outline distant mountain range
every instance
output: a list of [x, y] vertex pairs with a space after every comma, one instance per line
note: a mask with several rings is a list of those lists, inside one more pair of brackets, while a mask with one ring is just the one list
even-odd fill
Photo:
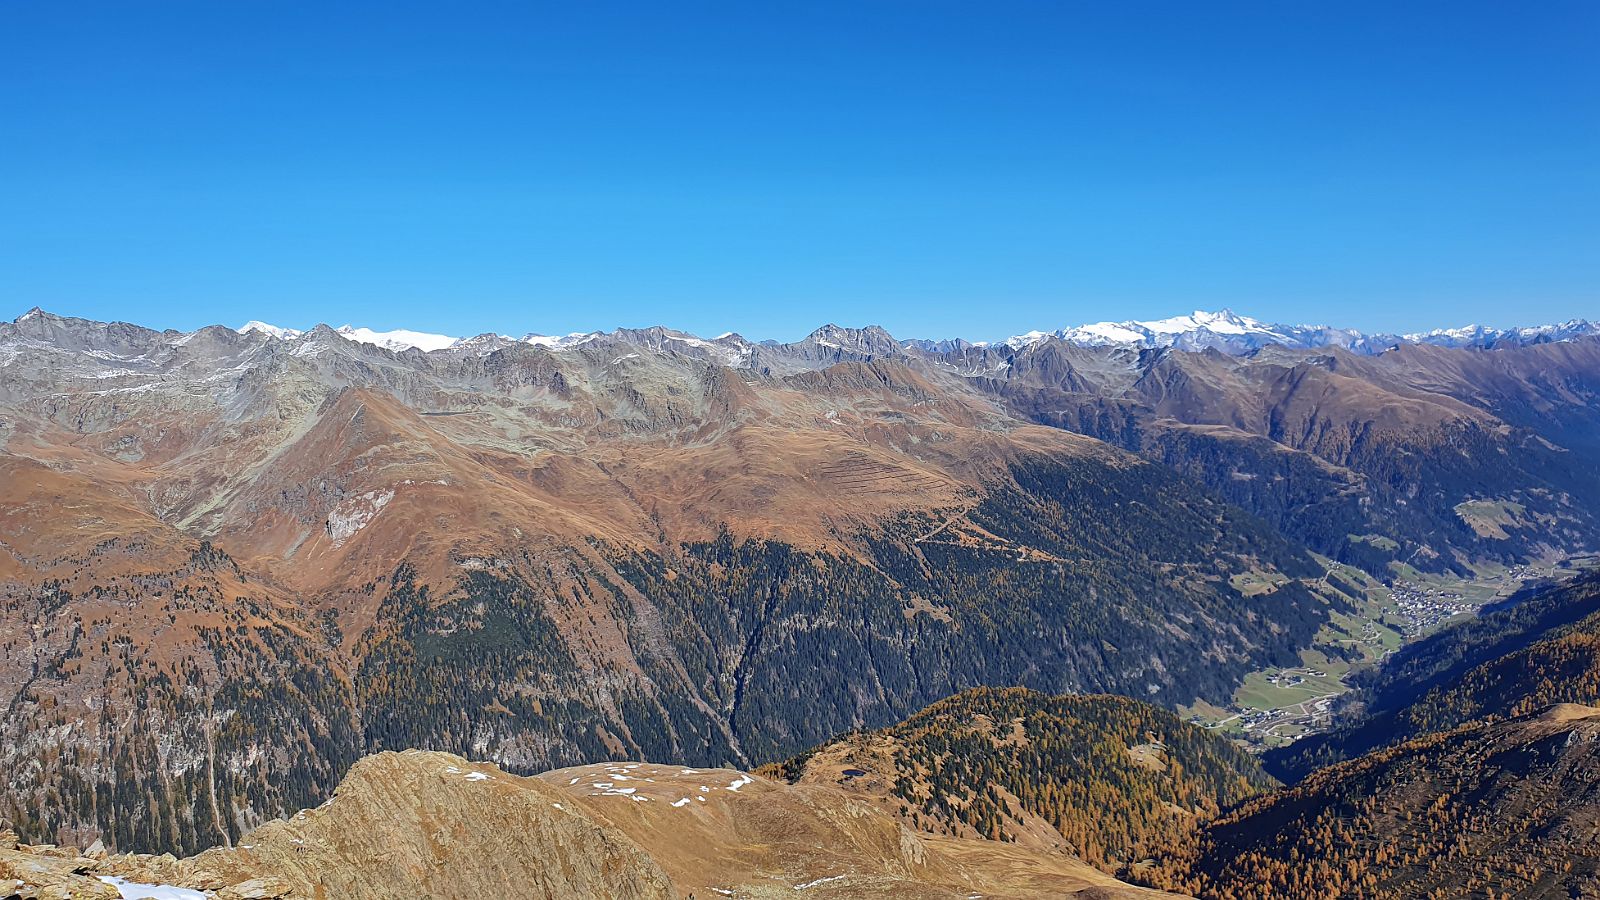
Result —
[[[1268, 323], [1224, 309], [1213, 313], [1204, 311], [1152, 321], [1101, 322], [1048, 331], [1032, 331], [997, 343], [957, 339], [896, 341], [883, 329], [843, 329], [829, 325], [806, 338], [826, 347], [843, 332], [880, 334], [886, 352], [893, 352], [890, 346], [934, 352], [1003, 345], [1016, 350], [1055, 339], [1080, 346], [1169, 347], [1193, 351], [1212, 349], [1231, 354], [1244, 354], [1272, 345], [1303, 349], [1334, 347], [1365, 354], [1376, 354], [1403, 344], [1488, 348], [1567, 340], [1600, 333], [1600, 325], [1579, 318], [1558, 324], [1503, 328], [1474, 325], [1406, 334], [1371, 333], [1322, 325], [1292, 325]], [[428, 351], [467, 346], [491, 349], [513, 341], [554, 348], [570, 347], [604, 336], [604, 332], [576, 333], [560, 337], [531, 333], [518, 338], [490, 333], [473, 337], [454, 337], [402, 329], [381, 332], [347, 325], [333, 330], [349, 339], [397, 351], [412, 349]], [[664, 340], [718, 348], [717, 355], [736, 367], [749, 360], [752, 343], [731, 332], [710, 340], [659, 327], [624, 331], [657, 332]], [[252, 321], [237, 329], [240, 333], [258, 332], [289, 341], [305, 335], [304, 331]], [[785, 346], [776, 341], [763, 341], [762, 346]]]
[[1560, 324], [1500, 329], [1477, 325], [1407, 334], [1368, 333], [1323, 325], [1291, 325], [1267, 323], [1225, 309], [1215, 312], [1196, 311], [1191, 314], [1152, 321], [1103, 322], [1045, 332], [1036, 331], [1009, 339], [1006, 344], [1017, 348], [1053, 338], [1082, 346], [1131, 346], [1148, 348], [1167, 347], [1195, 351], [1213, 349], [1232, 354], [1247, 353], [1272, 344], [1301, 349], [1336, 347], [1367, 354], [1379, 353], [1402, 344], [1426, 344], [1449, 347], [1493, 347], [1565, 340], [1600, 333], [1600, 325], [1576, 319]]

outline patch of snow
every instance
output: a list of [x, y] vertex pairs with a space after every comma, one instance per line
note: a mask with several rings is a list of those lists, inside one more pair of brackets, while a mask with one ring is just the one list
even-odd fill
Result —
[[602, 333], [598, 332], [590, 333], [573, 333], [560, 337], [529, 333], [520, 338], [520, 342], [553, 350], [561, 350], [580, 345], [596, 339]]
[[678, 808], [687, 805], [691, 802], [691, 797], [685, 797], [671, 803], [671, 807]]
[[734, 336], [731, 332], [723, 334], [713, 341], [708, 341], [682, 332], [671, 332], [668, 339], [705, 352], [716, 360], [720, 365], [731, 368], [741, 368], [746, 366], [754, 352], [753, 348], [742, 342], [732, 346], [720, 342]]
[[344, 500], [329, 513], [326, 523], [327, 532], [334, 542], [334, 547], [340, 547], [350, 537], [370, 523], [394, 497], [394, 489], [379, 491], [369, 491]]
[[99, 876], [99, 880], [118, 889], [122, 898], [126, 900], [206, 900], [206, 896], [201, 891], [167, 885], [132, 882], [118, 876]]
[[804, 890], [827, 883], [841, 880], [847, 877], [847, 875], [837, 875], [820, 878], [803, 884], [793, 886], [795, 891], [799, 891]]
[[754, 782], [753, 777], [748, 775], [742, 775], [729, 785], [725, 790], [732, 792], [737, 792], [744, 786]]
[[465, 775], [464, 778], [469, 781], [480, 782], [488, 780], [490, 776], [481, 772], [472, 772]]

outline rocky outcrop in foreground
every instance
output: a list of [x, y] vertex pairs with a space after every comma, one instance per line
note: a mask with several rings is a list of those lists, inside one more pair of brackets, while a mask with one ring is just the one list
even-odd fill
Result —
[[300, 898], [574, 898], [792, 897], [797, 890], [818, 898], [946, 898], [980, 893], [987, 898], [1132, 897], [1160, 895], [1127, 886], [1065, 854], [998, 843], [911, 833], [885, 808], [826, 786], [783, 784], [738, 771], [624, 762], [581, 766], [524, 778], [444, 752], [378, 753], [357, 763], [327, 803], [255, 829], [234, 847], [213, 849], [189, 858], [118, 855], [0, 842], [0, 896], [45, 900], [154, 897], [160, 900], [296, 900]]

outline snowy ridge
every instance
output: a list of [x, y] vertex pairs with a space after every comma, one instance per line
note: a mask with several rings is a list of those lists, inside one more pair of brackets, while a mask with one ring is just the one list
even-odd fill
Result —
[[1249, 350], [1272, 344], [1300, 347], [1335, 345], [1349, 346], [1364, 337], [1358, 332], [1337, 330], [1318, 325], [1291, 326], [1271, 324], [1224, 309], [1216, 312], [1197, 310], [1191, 314], [1150, 321], [1099, 322], [1048, 332], [1035, 331], [1011, 338], [1004, 343], [1018, 349], [1053, 338], [1081, 346], [1125, 345], [1149, 348], [1164, 347], [1198, 350], [1209, 348], [1236, 351]]
[[1263, 322], [1225, 309], [1214, 312], [1196, 311], [1192, 314], [1151, 321], [1098, 322], [1049, 332], [1033, 331], [1007, 339], [1004, 343], [1017, 351], [1054, 339], [1085, 347], [1122, 346], [1141, 348], [1172, 348], [1194, 351], [1212, 349], [1230, 353], [1246, 353], [1271, 345], [1305, 349], [1339, 347], [1362, 353], [1377, 353], [1401, 344], [1426, 344], [1450, 347], [1483, 347], [1568, 340], [1600, 333], [1600, 325], [1577, 319], [1556, 325], [1501, 329], [1477, 325], [1400, 335], [1367, 333], [1321, 325], [1289, 325]]
[[[458, 343], [459, 338], [402, 329], [380, 332], [347, 324], [334, 330], [340, 335], [350, 340], [396, 351], [415, 349], [429, 351], [448, 348]], [[257, 320], [253, 320], [234, 330], [240, 334], [262, 334], [278, 340], [296, 340], [307, 335], [309, 331], [278, 326]]]
[[1563, 323], [1505, 329], [1498, 329], [1478, 324], [1449, 329], [1436, 329], [1432, 331], [1402, 335], [1403, 340], [1412, 343], [1423, 343], [1449, 347], [1484, 346], [1506, 341], [1521, 343], [1570, 340], [1574, 338], [1600, 333], [1600, 325], [1581, 319], [1574, 319]]
[[573, 333], [560, 337], [531, 333], [525, 335], [519, 340], [523, 343], [554, 349], [563, 349], [592, 341], [601, 336], [601, 332], [592, 332], [588, 333]]
[[336, 329], [338, 333], [354, 341], [377, 346], [396, 351], [415, 349], [426, 351], [446, 349], [459, 342], [460, 338], [401, 329], [384, 332], [377, 332], [370, 329], [353, 327], [348, 324]]
[[261, 321], [252, 320], [236, 330], [239, 334], [262, 333], [278, 339], [285, 340], [299, 338], [304, 332], [294, 329], [278, 327]]

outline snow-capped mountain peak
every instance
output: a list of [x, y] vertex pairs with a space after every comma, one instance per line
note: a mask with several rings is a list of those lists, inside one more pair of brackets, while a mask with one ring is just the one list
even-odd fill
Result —
[[[381, 332], [348, 324], [333, 330], [346, 339], [398, 352], [409, 349], [428, 351], [448, 348], [458, 343], [460, 338], [401, 329]], [[257, 320], [253, 320], [236, 329], [239, 334], [261, 333], [280, 340], [295, 340], [309, 333], [298, 329], [277, 326]]]
[[1435, 339], [1466, 341], [1480, 339], [1497, 330], [1475, 323], [1455, 328], [1445, 328], [1435, 329], [1425, 332], [1410, 333], [1403, 336], [1407, 341], [1416, 342], [1424, 342]]
[[302, 331], [296, 329], [280, 327], [256, 320], [253, 320], [236, 329], [239, 334], [261, 333], [282, 340], [294, 339], [302, 335]]
[[564, 336], [554, 336], [531, 333], [525, 335], [518, 340], [523, 343], [553, 349], [562, 349], [591, 341], [601, 336], [602, 332], [575, 332]]
[[379, 332], [366, 328], [354, 327], [348, 324], [336, 329], [339, 334], [357, 342], [374, 345], [398, 352], [408, 349], [418, 349], [424, 352], [449, 348], [461, 340], [455, 337], [400, 329], [383, 332]]
[[1188, 315], [1150, 321], [1099, 322], [1049, 332], [1033, 331], [1010, 338], [1005, 343], [1017, 351], [1053, 339], [1081, 346], [1128, 346], [1142, 348], [1173, 348], [1192, 351], [1212, 349], [1234, 354], [1251, 352], [1270, 345], [1300, 348], [1338, 347], [1362, 353], [1377, 353], [1400, 344], [1428, 344], [1453, 347], [1469, 346], [1486, 347], [1517, 343], [1560, 341], [1600, 333], [1600, 327], [1581, 319], [1560, 324], [1506, 329], [1475, 325], [1402, 335], [1369, 333], [1320, 325], [1291, 325], [1268, 323], [1223, 309], [1215, 312], [1196, 311]]
[[1272, 344], [1299, 348], [1337, 346], [1355, 349], [1369, 340], [1362, 333], [1314, 325], [1284, 325], [1265, 322], [1224, 309], [1214, 311], [1196, 310], [1190, 314], [1149, 321], [1098, 322], [1050, 332], [1034, 331], [1011, 338], [1006, 343], [1017, 350], [1053, 338], [1081, 346], [1128, 346], [1142, 348], [1174, 348], [1193, 351], [1212, 349], [1230, 353], [1249, 352]]
[[[1129, 344], [1148, 347], [1177, 346], [1194, 349], [1242, 342], [1254, 346], [1269, 343], [1291, 343], [1293, 329], [1272, 325], [1222, 309], [1215, 312], [1196, 310], [1192, 314], [1148, 321], [1099, 322], [1053, 332], [1054, 336], [1078, 345], [1097, 346], [1112, 344]], [[1037, 331], [1011, 340], [1024, 344], [1036, 342], [1043, 338]]]

